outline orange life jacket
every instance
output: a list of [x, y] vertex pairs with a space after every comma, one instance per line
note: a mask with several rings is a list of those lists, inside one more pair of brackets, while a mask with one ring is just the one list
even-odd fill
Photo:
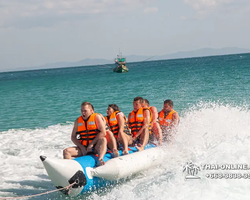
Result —
[[159, 111], [159, 123], [161, 127], [167, 127], [171, 125], [172, 121], [172, 116], [175, 112], [176, 114], [176, 111], [172, 109], [172, 110], [164, 119], [164, 112], [162, 109], [160, 113]]
[[95, 116], [98, 114], [96, 113], [92, 113], [89, 118], [85, 121], [81, 115], [78, 119], [78, 128], [76, 133], [77, 137], [77, 138], [81, 144], [87, 147], [97, 135], [100, 131], [98, 129], [97, 125], [95, 121]]
[[[150, 122], [152, 122], [153, 117], [153, 113], [150, 106], [149, 108], [148, 106], [148, 110], [150, 111]], [[150, 129], [149, 134], [152, 134], [152, 129], [153, 125], [154, 124], [150, 123]]]
[[117, 115], [118, 113], [122, 113], [124, 116], [124, 132], [129, 135], [131, 135], [131, 134], [128, 127], [127, 122], [127, 120], [124, 114], [120, 111], [116, 111], [112, 113], [111, 116], [106, 116], [105, 119], [114, 135], [116, 139], [118, 138], [119, 126], [119, 120], [118, 122]]
[[142, 127], [143, 125], [144, 120], [144, 116], [143, 114], [144, 110], [149, 110], [150, 112], [150, 116], [149, 131], [150, 135], [151, 133], [151, 126], [152, 116], [151, 111], [147, 108], [141, 108], [136, 112], [132, 111], [130, 114], [130, 118], [128, 119], [129, 121], [129, 126], [131, 130], [132, 136], [133, 137], [137, 134]]

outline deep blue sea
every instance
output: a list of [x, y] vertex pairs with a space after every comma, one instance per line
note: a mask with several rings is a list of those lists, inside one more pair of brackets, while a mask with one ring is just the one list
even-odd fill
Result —
[[[95, 111], [105, 115], [108, 104], [116, 103], [127, 116], [133, 109], [133, 97], [140, 96], [146, 99], [160, 111], [163, 106], [163, 101], [167, 99], [173, 100], [175, 110], [179, 113], [181, 120], [177, 134], [174, 142], [164, 147], [168, 153], [164, 159], [162, 167], [145, 172], [106, 191], [98, 192], [71, 199], [193, 199], [249, 199], [250, 193], [250, 179], [211, 179], [204, 177], [199, 180], [186, 181], [182, 168], [188, 160], [198, 164], [214, 163], [225, 164], [250, 164], [250, 62], [250, 54], [237, 54], [220, 56], [128, 63], [129, 72], [122, 74], [112, 72], [114, 65], [89, 66], [9, 72], [0, 73], [0, 197], [14, 197], [35, 194], [55, 189], [49, 178], [39, 158], [40, 155], [62, 158], [62, 149], [73, 145], [70, 138], [74, 120], [80, 115], [80, 106], [82, 102], [89, 101], [94, 105]], [[34, 198], [37, 199], [68, 199], [58, 192]], [[250, 174], [250, 170], [236, 172]]]

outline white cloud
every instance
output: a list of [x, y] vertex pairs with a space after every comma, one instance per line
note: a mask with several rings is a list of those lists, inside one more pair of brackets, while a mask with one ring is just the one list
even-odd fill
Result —
[[148, 7], [144, 9], [144, 13], [148, 14], [149, 13], [154, 13], [158, 12], [158, 8], [156, 7]]
[[201, 18], [209, 16], [214, 16], [225, 15], [223, 16], [230, 15], [242, 15], [242, 13], [249, 13], [250, 11], [250, 1], [248, 0], [183, 0], [183, 2], [189, 5], [195, 10], [197, 15], [195, 18]]
[[194, 8], [192, 9], [199, 10], [204, 10], [214, 8], [224, 4], [227, 4], [231, 2], [231, 0], [184, 0], [184, 2], [192, 6]]
[[135, 9], [139, 7], [143, 7], [147, 5], [147, 1], [137, 0], [0, 0], [0, 11], [1, 15], [0, 22], [0, 27], [10, 27], [27, 28], [37, 26], [51, 26], [58, 23], [66, 21], [77, 20], [84, 20], [97, 14], [103, 15], [104, 14], [121, 13], [128, 12]]
[[242, 10], [246, 8], [250, 8], [250, 1], [248, 0], [183, 0], [185, 3], [190, 5], [193, 9], [199, 11], [197, 12], [216, 9], [225, 10], [229, 10], [227, 9], [233, 10], [237, 12]]

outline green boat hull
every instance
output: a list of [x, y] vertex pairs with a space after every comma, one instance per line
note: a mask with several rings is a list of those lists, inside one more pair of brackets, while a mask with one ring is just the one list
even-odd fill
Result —
[[116, 66], [113, 70], [113, 72], [121, 73], [125, 73], [129, 71], [127, 67], [123, 65], [119, 65], [121, 66]]

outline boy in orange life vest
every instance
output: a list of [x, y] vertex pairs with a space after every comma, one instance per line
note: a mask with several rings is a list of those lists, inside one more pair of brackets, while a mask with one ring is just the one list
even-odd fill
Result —
[[115, 104], [110, 104], [107, 109], [107, 115], [105, 118], [110, 128], [118, 142], [122, 144], [124, 148], [123, 153], [121, 153], [125, 155], [129, 153], [128, 150], [128, 145], [131, 145], [133, 142], [132, 138], [131, 133], [128, 127], [127, 122], [126, 116], [120, 111], [119, 107]]
[[101, 116], [96, 113], [94, 113], [94, 109], [92, 105], [88, 102], [83, 102], [81, 106], [81, 116], [75, 120], [74, 127], [72, 131], [71, 139], [74, 144], [76, 145], [75, 147], [71, 147], [64, 149], [63, 153], [64, 159], [70, 159], [73, 157], [77, 157], [85, 155], [93, 150], [98, 153], [99, 157], [98, 161], [98, 165], [102, 165], [105, 164], [103, 160], [103, 158], [107, 150], [107, 145], [106, 134], [105, 123], [102, 119]]
[[151, 110], [152, 118], [152, 123], [151, 121], [152, 128], [152, 132], [149, 136], [149, 140], [152, 141], [154, 140], [154, 135], [159, 142], [159, 145], [162, 145], [162, 131], [159, 124], [158, 117], [158, 112], [156, 107], [152, 106], [149, 107], [149, 101], [147, 99], [143, 99], [143, 103], [142, 106], [146, 108], [149, 108], [150, 112]]
[[151, 118], [149, 109], [145, 108], [142, 107], [143, 99], [142, 97], [135, 97], [133, 103], [134, 110], [129, 114], [128, 119], [128, 124], [131, 130], [132, 136], [134, 142], [138, 140], [140, 141], [141, 146], [137, 146], [136, 144], [137, 149], [140, 151], [144, 150], [145, 147], [148, 142], [149, 138], [149, 132], [151, 129]]
[[178, 113], [174, 110], [173, 109], [173, 104], [172, 100], [169, 99], [164, 101], [163, 109], [158, 113], [159, 117], [159, 122], [163, 133], [171, 131], [177, 126], [180, 120]]

